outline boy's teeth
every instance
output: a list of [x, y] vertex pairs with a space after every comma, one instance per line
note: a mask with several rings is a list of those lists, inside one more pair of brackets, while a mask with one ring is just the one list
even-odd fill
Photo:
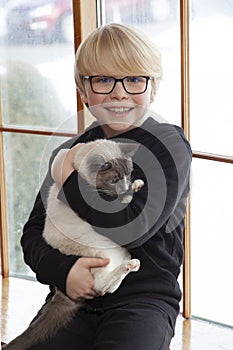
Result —
[[114, 108], [109, 108], [109, 110], [117, 113], [122, 113], [130, 110], [130, 108], [120, 107], [112, 107]]

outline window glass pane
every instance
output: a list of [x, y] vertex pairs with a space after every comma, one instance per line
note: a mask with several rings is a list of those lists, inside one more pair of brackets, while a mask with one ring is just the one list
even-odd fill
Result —
[[179, 0], [172, 1], [166, 0], [104, 0], [104, 18], [106, 23], [115, 22], [126, 24], [130, 24], [137, 27], [144, 32], [151, 38], [160, 50], [162, 54], [162, 59], [164, 72], [163, 79], [160, 84], [157, 97], [151, 108], [168, 121], [180, 125], [181, 121], [180, 92], [180, 37], [179, 14]]
[[231, 311], [233, 307], [232, 295], [233, 287], [232, 271], [233, 261], [232, 248], [233, 244], [232, 223], [232, 208], [233, 188], [232, 184], [233, 174], [233, 164], [230, 164], [194, 159], [192, 171], [193, 174], [191, 196], [191, 216], [192, 278], [192, 314], [196, 316], [233, 326], [233, 316]]
[[51, 151], [58, 145], [65, 141], [67, 138], [29, 135], [9, 133], [4, 133], [5, 154], [6, 172], [7, 200], [10, 252], [10, 273], [15, 275], [26, 275], [33, 276], [33, 273], [27, 267], [23, 261], [22, 250], [20, 244], [20, 239], [22, 235], [22, 230], [25, 223], [31, 210], [38, 190], [47, 170], [48, 162], [51, 155]]
[[22, 1], [7, 1], [1, 2], [0, 15], [1, 22], [0, 31], [0, 71], [2, 83], [2, 105], [3, 121], [5, 125], [20, 125], [24, 127], [32, 127], [47, 128], [56, 126], [76, 111], [76, 92], [73, 75], [73, 62], [74, 58], [73, 37], [72, 0], [24, 0]]
[[227, 0], [209, 0], [205, 1], [197, 0], [192, 0], [192, 7], [191, 36], [190, 40], [191, 68], [190, 72], [191, 78], [191, 142], [194, 149], [212, 153], [231, 155], [233, 154], [233, 143], [232, 139], [233, 121], [233, 105], [232, 92], [233, 70], [233, 48], [232, 44], [233, 20], [233, 1]]

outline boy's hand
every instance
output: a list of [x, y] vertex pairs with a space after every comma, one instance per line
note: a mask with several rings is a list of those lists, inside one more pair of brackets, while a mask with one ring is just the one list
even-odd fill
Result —
[[72, 300], [76, 301], [79, 299], [92, 299], [97, 295], [93, 288], [94, 288], [94, 279], [91, 272], [91, 268], [104, 267], [109, 263], [109, 259], [97, 258], [87, 258], [83, 257], [78, 259], [69, 272], [66, 283], [66, 293]]

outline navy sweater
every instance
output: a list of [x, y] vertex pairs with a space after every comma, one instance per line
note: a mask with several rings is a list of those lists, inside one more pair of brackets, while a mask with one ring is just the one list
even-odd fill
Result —
[[[182, 239], [187, 198], [189, 190], [189, 179], [191, 159], [191, 150], [181, 128], [165, 123], [160, 123], [149, 117], [142, 126], [123, 133], [113, 138], [116, 142], [136, 142], [141, 145], [133, 158], [134, 164], [133, 179], [143, 179], [145, 184], [143, 188], [133, 196], [133, 200], [127, 206], [107, 196], [94, 195], [92, 190], [85, 180], [75, 171], [69, 176], [58, 196], [60, 200], [65, 202], [84, 219], [91, 223], [96, 231], [110, 238], [118, 244], [127, 247], [133, 257], [138, 258], [141, 262], [141, 266], [138, 272], [129, 274], [115, 293], [85, 301], [87, 305], [96, 309], [105, 309], [130, 302], [145, 302], [154, 304], [166, 311], [174, 325], [179, 308], [181, 294], [177, 279], [183, 259], [183, 246]], [[53, 182], [49, 169], [48, 173], [37, 197], [32, 211], [23, 231], [21, 242], [26, 262], [36, 274], [38, 280], [42, 283], [57, 287], [65, 293], [67, 274], [78, 257], [70, 255], [66, 256], [51, 247], [44, 241], [42, 236], [45, 218], [48, 191]], [[63, 144], [53, 152], [50, 162], [50, 166], [57, 152], [62, 148], [69, 148], [80, 142], [86, 142], [105, 137], [99, 125], [95, 123], [84, 134], [73, 138]]]

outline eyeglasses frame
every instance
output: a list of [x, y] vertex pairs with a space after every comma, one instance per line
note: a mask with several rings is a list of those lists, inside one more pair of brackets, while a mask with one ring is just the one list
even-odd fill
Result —
[[[136, 77], [136, 76], [126, 76], [122, 78], [116, 78], [112, 76], [96, 75], [91, 76], [85, 75], [81, 75], [81, 78], [86, 79], [87, 79], [90, 81], [90, 85], [93, 93], [97, 94], [106, 95], [111, 94], [114, 89], [117, 83], [117, 82], [121, 82], [123, 87], [126, 92], [127, 93], [131, 95], [137, 95], [145, 93], [147, 89], [149, 80], [154, 80], [154, 77], [142, 76], [138, 76], [137, 77], [141, 77], [146, 79], [146, 85], [144, 91], [137, 93], [128, 92], [125, 87], [124, 83], [124, 79], [132, 77]], [[92, 79], [96, 77], [105, 77], [114, 79], [114, 84], [112, 88], [109, 92], [106, 93], [102, 92], [97, 92], [93, 89], [92, 80]]]

